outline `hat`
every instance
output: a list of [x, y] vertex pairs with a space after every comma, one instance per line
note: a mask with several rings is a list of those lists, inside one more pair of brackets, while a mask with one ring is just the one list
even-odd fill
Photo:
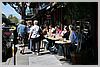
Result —
[[20, 19], [20, 23], [23, 24], [24, 22], [23, 18], [21, 21]]

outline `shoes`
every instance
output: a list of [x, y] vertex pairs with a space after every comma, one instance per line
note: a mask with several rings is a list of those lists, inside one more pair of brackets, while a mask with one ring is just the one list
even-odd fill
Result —
[[22, 53], [22, 50], [19, 52]]
[[35, 54], [38, 56], [41, 54], [39, 53]]
[[32, 52], [32, 54], [39, 56], [40, 54], [41, 53]]
[[35, 55], [36, 53], [37, 52], [33, 52], [31, 53]]
[[20, 53], [23, 54], [25, 53], [21, 50]]

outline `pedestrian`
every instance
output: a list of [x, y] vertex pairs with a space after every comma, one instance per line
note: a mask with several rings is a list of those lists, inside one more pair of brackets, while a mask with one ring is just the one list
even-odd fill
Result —
[[21, 49], [20, 53], [22, 53], [23, 55], [25, 48], [25, 39], [26, 31], [26, 27], [24, 23], [24, 20], [21, 20], [21, 21], [17, 28], [18, 38], [21, 42], [22, 49]]
[[[39, 21], [35, 20], [33, 22], [34, 25], [30, 28], [30, 32], [28, 40], [29, 38], [31, 40], [30, 47], [31, 45], [30, 49], [31, 47], [31, 52], [32, 50], [34, 55], [36, 53], [36, 49], [37, 49], [37, 55], [39, 55], [40, 49], [40, 41], [41, 43], [40, 36], [40, 32], [39, 34], [40, 27], [38, 26], [38, 22]], [[37, 47], [38, 48], [36, 48], [36, 47]]]

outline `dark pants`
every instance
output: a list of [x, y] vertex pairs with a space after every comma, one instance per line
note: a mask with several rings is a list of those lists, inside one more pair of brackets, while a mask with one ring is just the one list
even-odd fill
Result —
[[76, 52], [77, 46], [73, 44], [71, 44], [67, 49], [67, 55], [68, 53], [67, 58], [71, 59], [71, 54], [73, 54], [73, 52]]
[[30, 40], [28, 40], [28, 49], [30, 49]]
[[67, 44], [68, 45], [64, 44], [59, 44], [59, 52], [63, 54], [62, 55], [67, 59], [70, 59], [71, 58], [70, 53], [70, 46]]
[[69, 49], [71, 53], [76, 51], [77, 47], [76, 45], [72, 44], [71, 44], [69, 48]]
[[33, 52], [36, 52], [36, 49], [39, 54], [40, 50], [40, 46], [41, 42], [40, 37], [36, 38], [33, 38], [32, 41], [32, 47], [31, 47]]
[[64, 54], [64, 48], [62, 44], [58, 44], [59, 48], [58, 46], [58, 55], [63, 56]]

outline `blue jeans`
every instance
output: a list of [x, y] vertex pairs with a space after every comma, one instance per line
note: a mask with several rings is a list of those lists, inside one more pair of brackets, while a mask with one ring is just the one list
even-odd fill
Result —
[[[31, 51], [36, 52], [37, 49], [38, 54], [40, 51], [40, 43], [41, 45], [40, 37], [35, 38], [31, 39], [30, 40], [30, 47]], [[38, 48], [36, 48], [36, 47], [37, 47]]]
[[32, 39], [30, 39], [29, 42], [29, 46], [30, 48], [28, 49], [32, 50]]

